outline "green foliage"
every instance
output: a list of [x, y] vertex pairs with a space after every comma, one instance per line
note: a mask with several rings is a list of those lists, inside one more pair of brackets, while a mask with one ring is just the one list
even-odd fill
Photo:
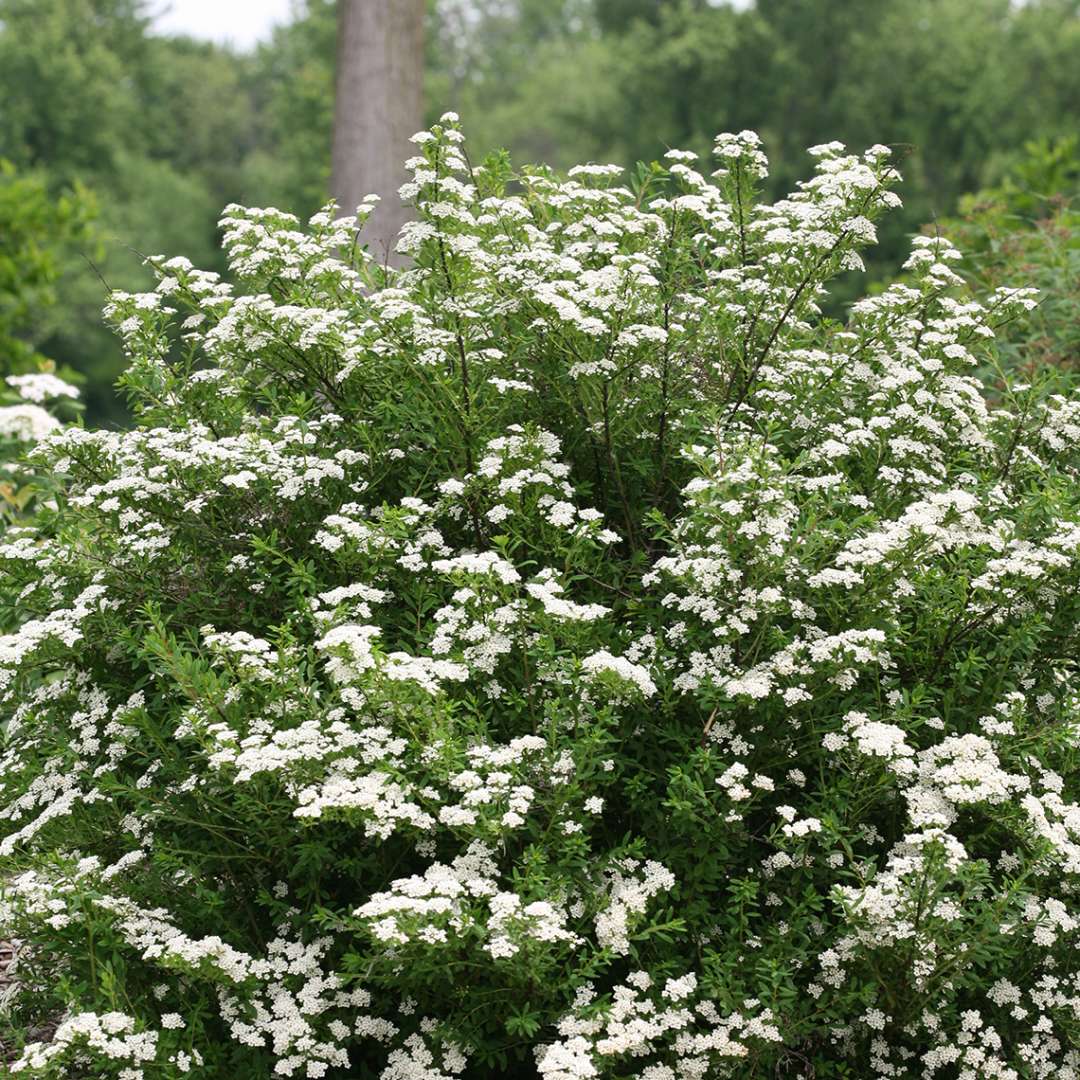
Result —
[[254, 148], [245, 163], [247, 192], [267, 204], [292, 207], [305, 214], [313, 213], [325, 202], [329, 188], [330, 156], [333, 116], [337, 18], [335, 0], [303, 0], [297, 20], [275, 30], [271, 41], [258, 48], [253, 59], [250, 83], [253, 105]]
[[952, 212], [959, 196], [986, 183], [1024, 139], [1072, 132], [1080, 121], [1080, 76], [1074, 59], [1080, 49], [1080, 17], [1076, 0], [1042, 0], [1017, 6], [1005, 0], [763, 0], [739, 7], [688, 0], [597, 3], [550, 5], [550, 24], [541, 33], [524, 32], [537, 21], [527, 3], [439, 5], [440, 12], [468, 11], [468, 33], [440, 33], [438, 55], [432, 63], [435, 108], [449, 104], [478, 120], [485, 143], [507, 146], [516, 156], [541, 156], [562, 167], [585, 158], [631, 164], [663, 152], [656, 133], [664, 132], [673, 144], [704, 152], [716, 130], [756, 129], [774, 149], [769, 194], [785, 192], [800, 173], [804, 146], [836, 139], [855, 146], [878, 140], [894, 147], [904, 164], [908, 185], [904, 210], [885, 224], [874, 272], [892, 275], [911, 232]]
[[81, 185], [54, 199], [40, 176], [17, 172], [12, 164], [0, 159], [0, 528], [24, 518], [45, 485], [19, 461], [27, 443], [57, 424], [42, 405], [61, 395], [58, 411], [69, 419], [78, 409], [74, 384], [80, 381], [78, 374], [65, 368], [56, 376], [56, 364], [36, 348], [48, 334], [57, 301], [57, 283], [63, 263], [76, 251], [90, 245], [95, 205]]
[[140, 0], [2, 0], [0, 7], [0, 85], [4, 107], [0, 114], [0, 151], [20, 166], [45, 166], [61, 183], [109, 172], [115, 156], [147, 122], [131, 90], [132, 76], [145, 57], [145, 19]]
[[56, 197], [74, 185], [92, 192], [100, 213], [95, 243], [57, 260], [55, 287], [64, 297], [63, 314], [40, 327], [39, 339], [44, 352], [86, 377], [89, 413], [96, 422], [122, 419], [123, 408], [112, 387], [124, 364], [113, 339], [101, 329], [100, 312], [111, 288], [141, 288], [150, 280], [143, 257], [182, 244], [211, 264], [216, 259], [216, 217], [221, 205], [242, 193], [241, 165], [250, 150], [253, 131], [244, 60], [220, 49], [188, 41], [150, 37], [148, 7], [142, 0], [0, 0], [0, 154], [39, 176]]
[[80, 185], [54, 199], [40, 175], [19, 173], [10, 162], [0, 160], [0, 377], [35, 370], [45, 359], [35, 347], [47, 334], [47, 312], [56, 302], [56, 285], [63, 264], [76, 244], [88, 245], [90, 224], [96, 212], [94, 201]]
[[1080, 140], [1076, 135], [1054, 141], [1038, 140], [1027, 142], [1022, 154], [997, 185], [960, 199], [959, 216], [941, 223], [941, 228], [966, 251], [964, 269], [975, 290], [985, 294], [1020, 275], [1039, 290], [1040, 304], [1021, 325], [1006, 325], [999, 330], [1002, 361], [1011, 369], [1035, 377], [1049, 366], [1080, 375]]

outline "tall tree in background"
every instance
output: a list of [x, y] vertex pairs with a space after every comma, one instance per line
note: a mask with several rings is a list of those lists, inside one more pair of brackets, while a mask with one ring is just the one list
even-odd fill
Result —
[[331, 191], [343, 209], [350, 213], [368, 193], [377, 193], [383, 200], [365, 226], [364, 238], [377, 257], [393, 261], [393, 241], [408, 215], [396, 192], [407, 176], [401, 165], [408, 155], [408, 138], [422, 127], [423, 44], [424, 0], [339, 0], [338, 23], [338, 55], [333, 142]]

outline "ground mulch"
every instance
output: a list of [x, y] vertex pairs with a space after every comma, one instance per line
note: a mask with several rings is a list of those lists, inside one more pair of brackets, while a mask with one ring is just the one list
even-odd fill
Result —
[[13, 964], [15, 956], [15, 951], [13, 946], [6, 942], [0, 942], [0, 992], [12, 982], [12, 978], [9, 975], [9, 970]]
[[[11, 984], [13, 980], [9, 972], [14, 963], [15, 953], [14, 947], [6, 942], [0, 942], [0, 1000], [2, 1000], [5, 991]], [[12, 1056], [2, 1039], [0, 1039], [0, 1063], [11, 1060]]]
[[[3, 1006], [5, 996], [15, 982], [14, 973], [16, 946], [9, 942], [0, 941], [0, 1006]], [[27, 1042], [47, 1042], [51, 1040], [56, 1030], [59, 1020], [54, 1017], [42, 1025], [29, 1031], [27, 1035]], [[20, 1055], [18, 1050], [5, 1042], [0, 1035], [0, 1065], [13, 1060]]]

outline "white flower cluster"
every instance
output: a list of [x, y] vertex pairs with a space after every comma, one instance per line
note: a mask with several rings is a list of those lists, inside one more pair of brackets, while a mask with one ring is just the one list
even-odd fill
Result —
[[14, 388], [22, 399], [39, 405], [51, 400], [66, 398], [76, 399], [80, 396], [78, 388], [55, 375], [47, 372], [39, 372], [22, 375], [11, 375], [6, 378], [6, 383]]
[[618, 955], [626, 955], [630, 950], [629, 934], [635, 917], [644, 913], [650, 901], [657, 895], [671, 890], [675, 884], [675, 876], [658, 862], [651, 860], [640, 866], [637, 860], [629, 860], [606, 871], [608, 897], [605, 905], [595, 919], [596, 938], [600, 945]]
[[61, 429], [62, 425], [54, 416], [37, 404], [20, 404], [0, 407], [0, 438], [17, 440], [23, 442], [36, 442]]
[[593, 1001], [591, 988], [578, 995], [579, 1012], [564, 1017], [559, 1024], [560, 1040], [537, 1050], [538, 1073], [543, 1080], [585, 1080], [611, 1074], [612, 1065], [621, 1059], [634, 1062], [635, 1073], [649, 1080], [672, 1080], [730, 1074], [731, 1060], [745, 1060], [760, 1043], [780, 1043], [783, 1039], [770, 1010], [751, 1000], [744, 1003], [747, 1014], [721, 1015], [712, 1000], [698, 994], [698, 978], [693, 973], [667, 980], [661, 990], [646, 971], [637, 971], [614, 989], [611, 1002], [599, 1011], [583, 1008]]
[[[78, 1061], [80, 1051], [88, 1052], [93, 1058], [124, 1066], [118, 1075], [125, 1080], [141, 1080], [148, 1075], [145, 1068], [167, 1064], [159, 1061], [158, 1032], [143, 1029], [134, 1018], [116, 1011], [100, 1015], [88, 1011], [69, 1017], [58, 1026], [49, 1043], [34, 1043], [26, 1047], [18, 1058], [7, 1065], [10, 1075], [49, 1073], [61, 1065]], [[192, 1066], [202, 1065], [201, 1056], [196, 1053], [190, 1056], [181, 1052], [168, 1059], [168, 1063], [175, 1065], [179, 1073], [190, 1073]]]
[[530, 942], [579, 944], [580, 938], [565, 927], [567, 912], [543, 899], [524, 904], [520, 896], [497, 889], [498, 870], [490, 848], [476, 841], [450, 865], [432, 864], [423, 875], [394, 881], [389, 892], [376, 894], [354, 913], [375, 941], [399, 948], [415, 940], [427, 945], [456, 944], [460, 939], [479, 933], [485, 940], [483, 948], [493, 959], [510, 959]]
[[609, 674], [615, 677], [616, 681], [633, 686], [642, 696], [647, 698], [657, 694], [657, 688], [646, 668], [641, 665], [633, 663], [624, 657], [614, 656], [605, 650], [601, 650], [586, 657], [581, 664], [582, 670], [590, 680], [597, 681], [601, 676]]

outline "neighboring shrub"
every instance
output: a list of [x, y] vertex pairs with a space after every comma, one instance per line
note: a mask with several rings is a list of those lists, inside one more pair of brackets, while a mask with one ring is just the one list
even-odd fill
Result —
[[[680, 151], [629, 191], [610, 166], [511, 174], [500, 158], [471, 169], [450, 115], [417, 141], [406, 271], [382, 271], [354, 244], [355, 220], [229, 207], [224, 240], [240, 291], [178, 258], [157, 260], [157, 292], [115, 296], [109, 310], [131, 357], [126, 381], [140, 424], [129, 432], [62, 431], [34, 451], [66, 490], [0, 548], [19, 631], [0, 639], [0, 678], [9, 708], [1, 756], [0, 931], [21, 943], [4, 1035], [16, 1077], [520, 1077], [1075, 1077], [1080, 1067], [1078, 672], [1080, 609], [1080, 400], [1046, 385], [1009, 390], [992, 410], [971, 370], [993, 350], [993, 326], [1034, 305], [1028, 290], [1000, 289], [983, 305], [964, 293], [945, 240], [917, 238], [906, 283], [854, 304], [846, 327], [818, 316], [825, 281], [858, 264], [897, 178], [882, 147], [851, 157], [837, 143], [815, 148], [815, 176], [775, 206], [754, 199], [767, 163], [752, 133], [719, 136], [715, 185]], [[22, 1046], [27, 1030], [57, 1022], [52, 1040]]]
[[942, 228], [964, 250], [965, 260], [958, 270], [969, 280], [977, 296], [1018, 278], [1039, 289], [1039, 306], [1026, 321], [1003, 328], [999, 336], [999, 358], [1008, 369], [1031, 377], [1052, 364], [1073, 377], [1080, 373], [1080, 141], [1075, 137], [1051, 143], [1045, 141], [1028, 143], [1021, 158], [997, 186], [963, 198], [957, 219], [944, 222]]
[[19, 172], [8, 162], [0, 158], [0, 375], [19, 374], [37, 370], [45, 360], [36, 347], [50, 332], [45, 313], [56, 304], [55, 286], [65, 258], [75, 242], [86, 239], [96, 209], [90, 193], [80, 186], [54, 199], [40, 175]]
[[25, 461], [25, 451], [36, 442], [61, 429], [63, 425], [57, 415], [74, 414], [80, 409], [78, 388], [55, 374], [55, 367], [46, 361], [40, 371], [7, 376], [0, 388], [0, 512], [0, 531], [5, 524], [21, 520], [34, 505], [35, 498], [52, 487], [53, 477], [41, 475]]
[[80, 188], [57, 198], [51, 197], [43, 180], [34, 174], [21, 174], [0, 158], [0, 526], [23, 515], [39, 491], [34, 479], [17, 460], [27, 444], [60, 427], [49, 408], [71, 417], [78, 408], [78, 389], [67, 380], [78, 376], [65, 370], [66, 380], [56, 374], [56, 364], [42, 355], [36, 347], [46, 335], [47, 312], [56, 305], [56, 284], [63, 260], [73, 242], [86, 238], [94, 206], [88, 193]]

